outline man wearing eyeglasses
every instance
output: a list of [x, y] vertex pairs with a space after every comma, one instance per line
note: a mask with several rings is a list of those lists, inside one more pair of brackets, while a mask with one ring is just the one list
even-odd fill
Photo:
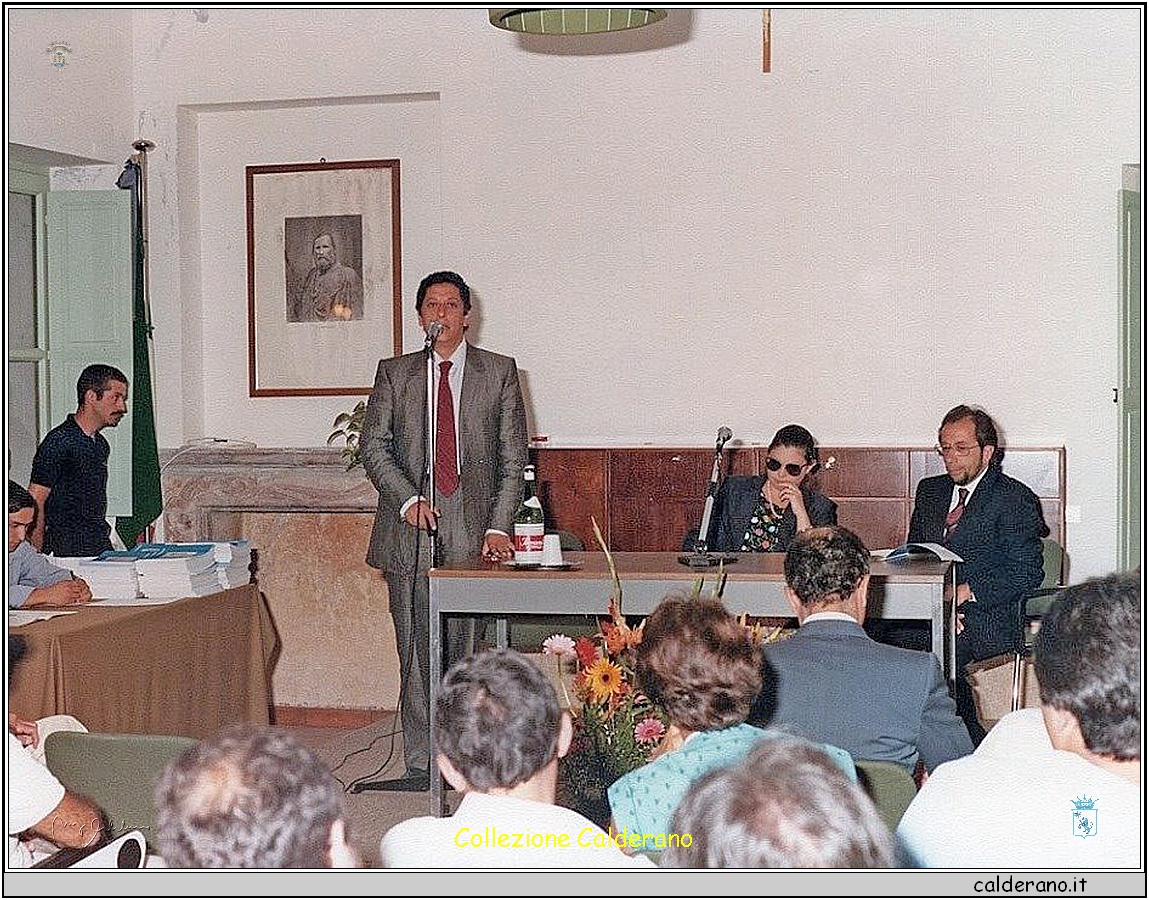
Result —
[[946, 474], [923, 479], [918, 484], [907, 542], [931, 542], [944, 544], [964, 559], [957, 567], [956, 604], [959, 609], [957, 625], [955, 696], [958, 710], [976, 746], [986, 734], [977, 717], [971, 689], [965, 675], [965, 665], [1009, 651], [1017, 640], [1017, 604], [1040, 585], [1044, 576], [1041, 539], [1049, 533], [1036, 495], [1025, 485], [1001, 472], [997, 431], [992, 419], [982, 410], [961, 404], [948, 412], [940, 425], [937, 450], [945, 464]]

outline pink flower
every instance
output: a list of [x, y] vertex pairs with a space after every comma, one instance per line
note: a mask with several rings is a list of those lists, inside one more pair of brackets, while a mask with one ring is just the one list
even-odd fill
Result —
[[665, 732], [665, 728], [661, 721], [653, 717], [649, 717], [636, 724], [634, 731], [635, 739], [640, 743], [652, 743], [662, 738]]
[[542, 652], [546, 655], [550, 655], [562, 657], [568, 656], [572, 657], [576, 655], [575, 650], [575, 643], [573, 639], [568, 636], [560, 634], [556, 634], [547, 638], [543, 643], [543, 648]]

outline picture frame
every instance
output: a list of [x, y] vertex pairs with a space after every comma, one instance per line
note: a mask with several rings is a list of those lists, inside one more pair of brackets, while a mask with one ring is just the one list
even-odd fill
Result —
[[245, 166], [247, 243], [249, 397], [369, 395], [380, 356], [402, 354], [402, 325], [400, 214], [400, 160], [396, 159]]

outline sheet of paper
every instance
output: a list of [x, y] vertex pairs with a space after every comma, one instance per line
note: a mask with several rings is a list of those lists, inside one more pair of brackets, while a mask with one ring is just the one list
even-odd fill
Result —
[[136, 597], [134, 598], [114, 598], [94, 599], [87, 605], [104, 607], [123, 606], [139, 606], [160, 605], [170, 603], [181, 598], [179, 597]]
[[9, 627], [21, 627], [37, 621], [47, 620], [60, 615], [69, 615], [74, 613], [78, 610], [23, 609], [9, 610]]

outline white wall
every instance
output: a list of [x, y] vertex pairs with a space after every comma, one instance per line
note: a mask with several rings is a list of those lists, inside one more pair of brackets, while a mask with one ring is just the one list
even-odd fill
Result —
[[[108, 163], [121, 162], [131, 154], [131, 143], [136, 137], [129, 73], [132, 65], [131, 17], [126, 10], [14, 8], [5, 10], [7, 21], [6, 57], [8, 73], [6, 104], [9, 142]], [[49, 47], [60, 42], [70, 49], [63, 66], [53, 66]]]
[[745, 440], [766, 440], [779, 425], [797, 419], [826, 444], [930, 444], [942, 414], [958, 401], [981, 403], [997, 417], [1009, 443], [1068, 447], [1068, 503], [1082, 512], [1067, 541], [1075, 578], [1115, 566], [1117, 417], [1118, 203], [1121, 164], [1140, 160], [1140, 22], [1138, 9], [868, 10], [779, 8], [773, 12], [773, 72], [762, 74], [760, 10], [673, 10], [664, 26], [572, 44], [510, 35], [488, 26], [485, 10], [215, 10], [202, 22], [188, 9], [133, 12], [133, 89], [139, 134], [158, 143], [151, 159], [152, 276], [161, 446], [205, 435], [245, 438], [267, 446], [321, 446], [335, 414], [355, 398], [247, 398], [242, 166], [249, 164], [388, 156], [395, 145], [392, 95], [435, 94], [435, 110], [401, 138], [440, 149], [436, 167], [403, 157], [404, 304], [409, 307], [420, 275], [440, 265], [459, 269], [476, 289], [481, 344], [516, 355], [525, 373], [536, 428], [553, 442], [680, 442], [705, 445], [720, 423]]

